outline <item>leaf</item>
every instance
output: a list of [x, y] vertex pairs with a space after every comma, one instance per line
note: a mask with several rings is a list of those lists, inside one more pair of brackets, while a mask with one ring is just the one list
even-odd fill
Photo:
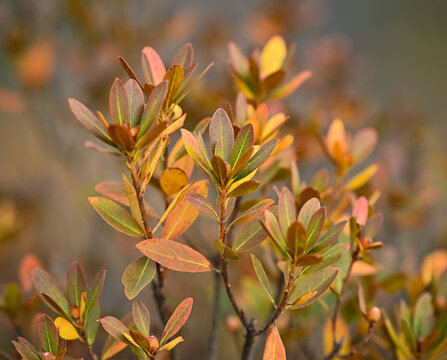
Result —
[[274, 324], [267, 338], [264, 350], [263, 356], [263, 360], [286, 360], [286, 351], [278, 330], [276, 324]]
[[427, 321], [434, 315], [434, 311], [432, 299], [432, 294], [425, 292], [418, 297], [414, 306], [414, 311], [412, 325], [413, 331], [416, 338], [424, 338], [429, 334], [430, 330], [430, 323]]
[[267, 275], [261, 262], [254, 254], [250, 254], [251, 256], [252, 264], [259, 281], [268, 299], [273, 305], [276, 309], [276, 304], [273, 295], [270, 283], [269, 282]]
[[367, 237], [372, 238], [376, 236], [382, 226], [383, 220], [383, 215], [379, 213], [375, 213], [367, 222], [364, 231], [364, 237]]
[[171, 341], [159, 348], [158, 352], [165, 351], [170, 351], [176, 346], [180, 343], [184, 341], [183, 337], [180, 336]]
[[129, 344], [128, 338], [123, 334], [127, 334], [130, 338], [127, 327], [119, 320], [111, 316], [107, 316], [97, 321], [99, 321], [100, 322], [106, 332], [112, 336], [112, 337], [125, 343], [125, 344]]
[[12, 316], [16, 316], [20, 311], [23, 305], [22, 294], [19, 287], [16, 283], [9, 283], [6, 287], [3, 293], [3, 304], [0, 304], [0, 308], [5, 308]]
[[13, 345], [24, 360], [41, 360], [41, 358], [39, 354], [32, 344], [22, 337], [18, 337], [18, 342], [14, 341], [12, 341]]
[[238, 133], [234, 141], [234, 146], [231, 154], [230, 163], [233, 168], [235, 165], [245, 152], [253, 146], [254, 142], [254, 132], [252, 124], [248, 124], [242, 128]]
[[178, 92], [183, 82], [184, 76], [184, 71], [180, 65], [172, 65], [165, 74], [164, 79], [169, 81], [168, 86], [167, 93], [165, 99], [165, 103], [164, 105], [166, 110], [168, 110], [170, 106], [175, 100]]
[[185, 197], [196, 209], [211, 217], [217, 219], [215, 220], [219, 221], [219, 218], [213, 206], [209, 201], [208, 199], [201, 195], [197, 193], [188, 193]]
[[286, 97], [290, 95], [312, 76], [312, 72], [308, 71], [304, 71], [297, 74], [288, 81], [283, 85], [279, 87], [275, 90], [272, 93], [269, 97], [271, 99], [278, 99]]
[[[106, 181], [102, 182], [95, 186], [95, 190], [101, 194], [106, 196], [113, 200], [122, 204], [129, 207], [130, 206], [126, 191], [122, 183], [113, 181]], [[158, 218], [158, 217], [154, 210], [150, 206], [145, 203], [145, 210], [147, 215], [154, 218]]]
[[358, 164], [368, 157], [373, 150], [376, 145], [377, 141], [377, 132], [372, 128], [365, 128], [356, 133], [352, 140], [351, 147], [351, 153], [354, 159], [354, 163]]
[[126, 193], [128, 201], [132, 216], [137, 223], [140, 229], [145, 233], [145, 228], [142, 215], [140, 210], [139, 201], [134, 187], [123, 173], [122, 175], [123, 183]]
[[168, 81], [163, 81], [152, 89], [151, 93], [148, 98], [147, 102], [140, 124], [141, 128], [138, 134], [138, 139], [145, 135], [147, 131], [152, 125], [159, 117], [167, 92], [168, 86]]
[[84, 271], [78, 262], [74, 262], [69, 268], [67, 272], [66, 291], [71, 304], [73, 304], [79, 307], [80, 305], [82, 293], [86, 290], [86, 282], [85, 275]]
[[96, 276], [93, 284], [92, 289], [87, 292], [87, 298], [85, 306], [84, 318], [88, 317], [88, 316], [90, 312], [98, 301], [103, 289], [105, 277], [106, 270], [100, 270]]
[[124, 85], [120, 79], [115, 78], [110, 91], [109, 100], [109, 105], [112, 121], [118, 124], [122, 125], [128, 122], [128, 100]]
[[78, 121], [89, 131], [94, 135], [106, 143], [111, 144], [111, 140], [109, 136], [105, 131], [101, 122], [93, 113], [92, 111], [83, 104], [77, 100], [69, 97], [68, 101], [72, 112]]
[[[166, 219], [162, 235], [163, 239], [168, 239], [175, 240], [180, 236], [191, 226], [198, 216], [199, 212], [190, 202], [187, 198], [182, 198]], [[209, 184], [208, 180], [201, 180], [192, 184], [184, 193], [184, 195], [190, 193], [197, 193], [205, 197], [208, 195]]]
[[312, 249], [317, 248], [320, 250], [325, 248], [333, 244], [339, 237], [343, 231], [347, 223], [347, 221], [342, 221], [333, 226], [320, 236], [320, 238], [314, 243], [313, 247], [310, 248], [310, 250], [314, 250]]
[[106, 198], [100, 197], [88, 197], [89, 201], [101, 217], [114, 228], [119, 231], [130, 236], [138, 237], [143, 235], [142, 231], [139, 227], [137, 223], [130, 213], [111, 200]]
[[350, 190], [356, 190], [358, 189], [367, 183], [375, 174], [378, 170], [378, 165], [374, 164], [368, 167], [353, 177], [346, 183], [345, 187]]
[[[294, 283], [288, 301], [292, 308], [295, 309], [307, 306], [315, 301], [327, 291], [337, 276], [339, 270], [336, 268], [325, 268], [320, 271], [312, 273], [308, 275], [306, 274], [300, 275]], [[315, 291], [314, 295], [305, 302], [299, 302], [299, 304], [293, 304], [297, 301], [304, 295], [314, 291]]]
[[243, 252], [252, 249], [263, 242], [267, 237], [264, 230], [258, 221], [253, 221], [248, 223], [241, 226], [235, 236], [233, 243], [233, 249], [237, 252]]
[[173, 314], [172, 314], [165, 327], [162, 335], [161, 344], [173, 337], [183, 326], [186, 322], [191, 312], [193, 304], [193, 298], [186, 298], [178, 305]]
[[358, 297], [359, 307], [361, 312], [365, 317], [367, 314], [367, 310], [365, 296], [363, 288], [361, 284], [362, 283], [359, 283], [358, 290]]
[[193, 52], [193, 48], [191, 43], [186, 43], [186, 44], [182, 46], [180, 50], [174, 55], [172, 62], [172, 64], [176, 64], [180, 65], [184, 70], [188, 69], [192, 66]]
[[248, 222], [260, 214], [275, 202], [271, 199], [265, 199], [261, 201], [260, 201], [238, 216], [230, 225], [231, 226], [241, 225], [246, 223]]
[[[231, 170], [228, 164], [223, 159], [220, 155], [214, 155], [211, 160], [211, 165], [213, 170], [213, 174], [214, 174], [218, 181], [217, 185], [221, 184], [222, 185], [226, 184], [228, 180], [228, 176]], [[216, 145], [216, 153], [218, 152], [217, 149], [218, 148]], [[222, 143], [218, 142], [218, 146]]]
[[235, 260], [237, 260], [239, 257], [238, 253], [226, 245], [222, 243], [222, 240], [218, 238], [218, 239], [215, 240], [215, 245], [222, 257], [229, 258]]
[[146, 81], [150, 84], [158, 85], [163, 79], [165, 75], [166, 71], [165, 67], [158, 53], [151, 47], [145, 47], [142, 52], [142, 63], [143, 75]]
[[160, 180], [160, 185], [164, 193], [169, 196], [175, 195], [177, 193], [185, 186], [187, 185], [188, 181], [188, 177], [182, 169], [178, 168], [168, 168], [163, 171]]
[[321, 254], [323, 258], [323, 259], [319, 264], [314, 266], [307, 271], [305, 273], [317, 271], [326, 267], [334, 263], [340, 259], [349, 249], [350, 245], [346, 243], [338, 243], [331, 247], [325, 252]]
[[278, 213], [279, 223], [284, 237], [288, 236], [287, 235], [290, 224], [296, 220], [296, 215], [295, 202], [292, 194], [288, 188], [283, 187], [279, 196], [278, 205]]
[[261, 166], [270, 156], [274, 150], [279, 139], [273, 139], [265, 144], [252, 156], [248, 162], [246, 167], [236, 176], [236, 181], [243, 178]]
[[128, 100], [128, 121], [131, 127], [137, 126], [144, 108], [144, 95], [142, 91], [138, 82], [133, 79], [129, 79], [124, 85]]
[[339, 119], [334, 119], [331, 124], [328, 130], [327, 139], [327, 150], [334, 161], [335, 160], [338, 164], [343, 163], [344, 157], [348, 150], [348, 146], [346, 136], [345, 128], [343, 122]]
[[295, 261], [298, 259], [298, 256], [304, 253], [306, 249], [308, 236], [307, 231], [304, 227], [303, 224], [298, 221], [294, 221], [289, 227], [287, 234], [287, 241], [289, 252]]
[[[109, 334], [105, 342], [102, 350], [101, 359], [105, 360], [110, 358], [127, 347], [128, 343], [127, 342], [125, 343], [113, 337]], [[129, 313], [123, 318], [121, 320], [122, 323], [127, 325], [131, 323], [133, 319], [132, 320], [132, 315]], [[100, 323], [99, 319], [97, 323]], [[123, 326], [126, 327], [125, 325]]]
[[312, 198], [306, 202], [302, 207], [298, 215], [298, 221], [299, 221], [307, 228], [308, 225], [311, 218], [317, 210], [321, 208], [320, 201], [316, 198]]
[[167, 123], [166, 121], [162, 121], [153, 127], [142, 136], [139, 140], [137, 144], [137, 149], [143, 149], [155, 142], [162, 136], [164, 132], [167, 128]]
[[357, 223], [360, 225], [364, 226], [366, 224], [368, 217], [369, 208], [368, 201], [365, 196], [360, 196], [356, 201], [353, 208], [352, 214], [355, 218]]
[[261, 65], [261, 70], [264, 75], [268, 75], [277, 71], [280, 70], [286, 58], [287, 54], [287, 48], [284, 40], [280, 35], [276, 35], [267, 42], [262, 50], [260, 57]]
[[43, 352], [49, 352], [57, 356], [58, 342], [58, 335], [57, 330], [53, 321], [50, 317], [43, 313], [38, 320], [37, 328], [37, 332], [42, 348]]
[[54, 322], [54, 324], [59, 332], [59, 336], [63, 339], [68, 340], [74, 340], [78, 338], [79, 336], [74, 326], [67, 320], [61, 317], [57, 317]]
[[270, 210], [266, 210], [264, 214], [265, 216], [265, 222], [264, 226], [268, 234], [272, 239], [274, 243], [287, 259], [288, 256], [287, 253], [287, 246], [286, 239], [283, 237], [278, 220], [275, 216]]
[[228, 51], [230, 56], [231, 62], [234, 67], [240, 74], [245, 76], [248, 71], [248, 60], [235, 43], [230, 41], [228, 44]]
[[239, 185], [233, 190], [228, 194], [228, 198], [235, 197], [241, 197], [252, 193], [256, 191], [260, 186], [260, 182], [256, 180], [250, 180], [245, 182], [244, 182]]
[[267, 76], [266, 76], [262, 82], [263, 89], [265, 93], [269, 93], [280, 85], [283, 81], [285, 77], [286, 73], [284, 70], [279, 70], [275, 72], [274, 72]]
[[[31, 274], [34, 286], [38, 295], [42, 297], [42, 293], [47, 294], [54, 302], [64, 313], [64, 315], [69, 316], [70, 312], [70, 306], [68, 301], [64, 293], [60, 288], [56, 280], [52, 276], [42, 269], [37, 268], [32, 271]], [[54, 311], [59, 312], [57, 308], [50, 303], [44, 298], [44, 300]]]
[[233, 127], [229, 118], [226, 112], [222, 108], [218, 108], [215, 112], [212, 117], [209, 127], [210, 142], [213, 149], [219, 141], [222, 145], [223, 149], [224, 157], [223, 157], [226, 162], [229, 162], [233, 150], [234, 142], [234, 132]]
[[107, 130], [111, 138], [116, 146], [123, 151], [130, 152], [134, 149], [135, 145], [135, 139], [130, 135], [130, 130], [127, 126], [114, 123], [109, 125]]
[[96, 335], [99, 328], [99, 324], [98, 320], [100, 317], [100, 307], [98, 301], [95, 306], [94, 305], [92, 309], [86, 318], [85, 323], [85, 328], [84, 330], [87, 341], [91, 346], [95, 341]]
[[135, 246], [145, 255], [163, 266], [173, 270], [184, 272], [206, 272], [212, 270], [211, 264], [203, 255], [189, 247], [171, 240], [163, 239], [151, 239], [140, 242]]
[[306, 228], [308, 237], [307, 243], [308, 241], [309, 246], [312, 246], [313, 244], [317, 239], [321, 232], [323, 228], [326, 217], [326, 209], [327, 208], [323, 207], [317, 210], [312, 216], [309, 221]]
[[[129, 328], [129, 333], [132, 339], [138, 346], [140, 348], [147, 351], [150, 349], [150, 344], [148, 338], [144, 336], [141, 332], [134, 330], [131, 328]], [[141, 357], [137, 355], [137, 359]], [[132, 349], [133, 351], [135, 350], [133, 349]]]
[[149, 311], [145, 305], [139, 300], [135, 300], [133, 303], [132, 309], [132, 313], [135, 324], [137, 328], [146, 338], [149, 337], [150, 333], [150, 315]]
[[155, 276], [156, 270], [155, 262], [148, 258], [144, 256], [134, 261], [129, 265], [128, 265], [123, 274], [122, 278], [122, 282], [125, 287], [125, 293], [126, 297], [130, 300], [136, 297], [142, 289], [150, 283]]

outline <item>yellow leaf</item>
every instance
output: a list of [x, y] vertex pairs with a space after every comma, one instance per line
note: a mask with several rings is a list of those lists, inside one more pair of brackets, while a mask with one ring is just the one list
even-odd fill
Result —
[[378, 170], [378, 165], [374, 164], [368, 167], [353, 177], [347, 182], [346, 187], [346, 188], [351, 190], [355, 190], [361, 187], [367, 183], [375, 174]]
[[293, 144], [294, 138], [292, 135], [288, 134], [282, 138], [278, 143], [273, 152], [272, 155], [273, 156], [285, 150], [291, 146]]
[[345, 155], [347, 151], [347, 143], [345, 130], [343, 122], [339, 119], [334, 119], [329, 128], [327, 136], [327, 147], [328, 151], [331, 156], [337, 163], [341, 164]]
[[318, 291], [314, 290], [304, 294], [296, 300], [293, 304], [294, 306], [303, 304], [305, 303], [313, 297]]
[[175, 346], [184, 341], [183, 337], [181, 336], [180, 336], [176, 338], [163, 346], [159, 349], [159, 352], [164, 351], [168, 351], [172, 350]]
[[[349, 329], [345, 321], [339, 316], [337, 319], [335, 329], [335, 335], [337, 340], [344, 339], [342, 346], [338, 354], [342, 355], [348, 353], [350, 349], [350, 338]], [[332, 321], [328, 320], [325, 325], [323, 329], [323, 341], [324, 353], [328, 354], [332, 351], [333, 345], [333, 334]], [[334, 359], [340, 359], [338, 356]]]
[[355, 262], [354, 263], [352, 267], [352, 273], [351, 271], [352, 276], [367, 276], [374, 275], [379, 270], [378, 267], [365, 262], [360, 260]]
[[261, 55], [261, 71], [264, 76], [266, 76], [280, 70], [286, 58], [287, 54], [287, 48], [284, 39], [278, 35], [271, 38], [267, 43], [262, 50]]
[[80, 310], [80, 317], [82, 320], [85, 311], [86, 301], [87, 296], [86, 292], [83, 292], [81, 297]]
[[171, 196], [179, 192], [183, 187], [187, 185], [188, 181], [188, 177], [186, 173], [182, 169], [178, 168], [169, 168], [164, 170], [161, 176], [160, 180], [160, 184], [163, 191], [167, 195]]
[[54, 322], [55, 325], [59, 332], [59, 336], [63, 339], [68, 340], [74, 340], [78, 338], [79, 336], [77, 331], [73, 325], [67, 320], [61, 317], [57, 317]]

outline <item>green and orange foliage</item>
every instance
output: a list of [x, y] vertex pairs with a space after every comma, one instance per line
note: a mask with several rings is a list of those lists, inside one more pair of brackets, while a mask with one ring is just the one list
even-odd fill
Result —
[[[261, 50], [255, 50], [248, 59], [233, 42], [229, 44], [230, 62], [238, 92], [234, 107], [218, 108], [212, 116], [196, 122], [193, 130], [184, 129], [186, 117], [180, 103], [212, 65], [197, 76], [192, 47], [189, 43], [177, 51], [168, 70], [155, 49], [147, 47], [142, 50], [142, 79], [137, 75], [123, 58], [119, 60], [130, 79], [124, 82], [116, 78], [109, 93], [109, 113], [93, 112], [79, 101], [69, 98], [70, 108], [78, 121], [106, 146], [87, 142], [86, 146], [117, 158], [126, 170], [119, 181], [103, 181], [94, 188], [100, 195], [89, 197], [89, 201], [100, 217], [116, 230], [134, 239], [139, 256], [125, 269], [121, 279], [127, 299], [133, 300], [131, 313], [120, 319], [110, 315], [101, 317], [99, 303], [106, 270], [100, 271], [89, 288], [82, 267], [76, 262], [70, 265], [64, 290], [38, 263], [25, 268], [37, 267], [31, 275], [37, 295], [57, 316], [54, 321], [44, 314], [38, 320], [40, 344], [39, 351], [21, 336], [14, 345], [24, 359], [59, 359], [66, 353], [65, 341], [82, 343], [92, 360], [110, 358], [128, 347], [138, 359], [174, 358], [185, 338], [178, 334], [192, 313], [193, 298], [185, 298], [172, 312], [165, 282], [181, 287], [177, 273], [215, 273], [216, 289], [223, 283], [231, 312], [226, 314], [226, 326], [243, 344], [240, 350], [242, 360], [254, 355], [256, 340], [266, 337], [262, 350], [264, 360], [284, 360], [287, 352], [297, 354], [304, 337], [315, 337], [325, 345], [311, 351], [314, 357], [330, 359], [378, 358], [394, 352], [399, 359], [442, 359], [447, 348], [445, 337], [446, 256], [436, 253], [427, 258], [422, 271], [409, 288], [409, 303], [401, 302], [397, 328], [386, 311], [377, 306], [378, 290], [396, 287], [399, 276], [379, 281], [374, 278], [380, 267], [373, 254], [384, 245], [375, 239], [384, 219], [374, 208], [381, 193], [371, 187], [371, 180], [379, 167], [366, 161], [377, 144], [377, 133], [370, 127], [350, 135], [341, 119], [335, 119], [325, 132], [317, 131], [315, 140], [328, 160], [308, 180], [300, 172], [295, 152], [295, 138], [283, 130], [289, 118], [278, 101], [294, 92], [311, 74], [308, 70], [289, 76], [286, 72], [289, 51], [282, 37], [274, 35]], [[14, 324], [22, 307], [21, 290], [13, 283], [4, 291], [2, 307]], [[187, 237], [200, 213], [213, 222], [213, 229], [204, 231], [208, 247], [202, 248]], [[213, 302], [212, 330], [209, 342], [209, 359], [216, 358], [220, 312], [220, 297], [217, 289]], [[155, 302], [151, 313], [141, 299], [135, 299], [150, 283]], [[96, 353], [96, 339], [100, 323], [108, 336], [99, 357]], [[206, 178], [191, 180], [196, 167]], [[161, 325], [155, 324], [151, 315], [156, 313]], [[158, 191], [160, 197], [156, 199], [148, 189]], [[159, 199], [165, 207], [160, 211]]]

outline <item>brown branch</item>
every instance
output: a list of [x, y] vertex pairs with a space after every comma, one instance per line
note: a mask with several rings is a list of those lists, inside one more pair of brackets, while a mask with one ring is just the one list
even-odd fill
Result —
[[94, 352], [91, 345], [88, 342], [84, 331], [82, 331], [81, 334], [81, 339], [84, 344], [85, 345], [87, 350], [89, 354], [90, 359], [93, 360], [98, 360], [98, 358], [96, 354]]

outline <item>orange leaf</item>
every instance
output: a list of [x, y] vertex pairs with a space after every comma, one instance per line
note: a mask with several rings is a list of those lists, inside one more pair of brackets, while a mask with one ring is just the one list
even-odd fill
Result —
[[168, 340], [177, 333], [186, 322], [191, 312], [193, 304], [193, 298], [186, 298], [178, 305], [174, 312], [171, 316], [167, 323], [163, 332], [161, 341], [162, 345], [166, 340]]
[[267, 338], [266, 342], [263, 356], [263, 360], [286, 360], [286, 353], [284, 345], [282, 341], [276, 325], [274, 325]]
[[211, 264], [202, 254], [187, 246], [171, 240], [163, 239], [151, 239], [140, 242], [135, 246], [145, 255], [165, 267], [174, 270], [184, 272], [206, 272], [212, 270]]

